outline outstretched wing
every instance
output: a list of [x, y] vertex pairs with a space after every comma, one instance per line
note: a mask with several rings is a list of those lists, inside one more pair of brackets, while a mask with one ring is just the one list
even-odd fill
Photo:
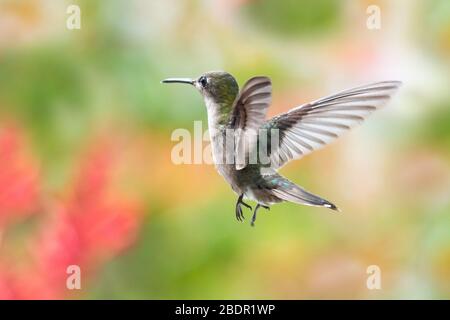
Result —
[[[355, 88], [338, 93], [295, 108], [283, 114], [277, 116], [265, 122], [262, 128], [268, 130], [268, 137], [271, 167], [278, 168], [290, 161], [301, 157], [324, 146], [339, 137], [342, 133], [359, 124], [370, 114], [384, 105], [396, 91], [402, 82], [396, 81], [385, 81]], [[275, 135], [271, 129], [278, 129], [277, 133], [279, 142], [270, 144], [270, 138]]]
[[236, 170], [242, 169], [246, 166], [249, 150], [253, 149], [257, 141], [257, 131], [265, 121], [267, 110], [271, 102], [271, 95], [272, 87], [270, 78], [259, 76], [248, 80], [244, 86], [234, 104], [231, 122], [231, 126], [235, 131], [237, 135], [236, 140], [235, 154], [238, 159], [236, 159]]

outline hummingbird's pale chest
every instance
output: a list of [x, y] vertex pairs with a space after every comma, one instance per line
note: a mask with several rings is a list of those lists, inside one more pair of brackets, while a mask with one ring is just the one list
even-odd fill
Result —
[[234, 152], [235, 154], [234, 143], [230, 139], [234, 139], [232, 129], [228, 127], [227, 123], [223, 121], [224, 115], [220, 107], [214, 103], [211, 99], [205, 99], [205, 103], [207, 108], [208, 118], [208, 126], [211, 146], [212, 156], [215, 166], [220, 175], [222, 175], [236, 193], [242, 192], [239, 187], [239, 182], [238, 178], [239, 172], [236, 170], [234, 162]]
[[234, 162], [234, 150], [228, 145], [227, 147], [227, 137], [226, 132], [227, 132], [225, 127], [215, 128], [209, 129], [211, 146], [212, 157], [217, 170], [225, 179], [231, 186], [234, 191], [238, 193], [240, 192], [238, 177], [239, 173], [236, 169]]

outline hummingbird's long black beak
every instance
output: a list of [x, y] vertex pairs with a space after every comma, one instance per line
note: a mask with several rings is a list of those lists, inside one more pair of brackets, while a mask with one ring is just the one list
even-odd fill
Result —
[[168, 78], [163, 80], [162, 79], [161, 83], [182, 83], [189, 84], [193, 85], [195, 82], [195, 80], [188, 78]]

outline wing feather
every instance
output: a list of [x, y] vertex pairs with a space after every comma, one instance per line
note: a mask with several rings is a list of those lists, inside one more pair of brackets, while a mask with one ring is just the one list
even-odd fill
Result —
[[270, 158], [273, 168], [279, 168], [289, 161], [303, 156], [328, 144], [353, 127], [361, 123], [374, 111], [382, 107], [397, 90], [401, 83], [397, 81], [384, 81], [343, 91], [339, 93], [305, 104], [290, 110], [286, 113], [277, 116], [265, 122], [262, 127], [269, 130], [274, 129], [278, 130], [279, 141], [278, 145], [270, 145]]
[[236, 130], [237, 135], [236, 142], [236, 169], [240, 170], [246, 166], [248, 157], [249, 150], [253, 150], [257, 142], [257, 130], [262, 126], [265, 121], [267, 110], [271, 102], [272, 87], [270, 78], [259, 76], [248, 80], [241, 91], [233, 107], [231, 123], [231, 127]]

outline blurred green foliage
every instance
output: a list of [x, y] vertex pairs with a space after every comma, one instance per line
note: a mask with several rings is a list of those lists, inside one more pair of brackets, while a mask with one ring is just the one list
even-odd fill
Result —
[[258, 0], [247, 3], [244, 7], [250, 18], [256, 22], [259, 27], [267, 31], [271, 31], [280, 36], [296, 36], [301, 35], [310, 37], [325, 32], [330, 31], [339, 26], [338, 22], [341, 18], [341, 14], [342, 6], [339, 1], [333, 0], [327, 0], [305, 1], [301, 2], [294, 0], [281, 1], [265, 0]]

